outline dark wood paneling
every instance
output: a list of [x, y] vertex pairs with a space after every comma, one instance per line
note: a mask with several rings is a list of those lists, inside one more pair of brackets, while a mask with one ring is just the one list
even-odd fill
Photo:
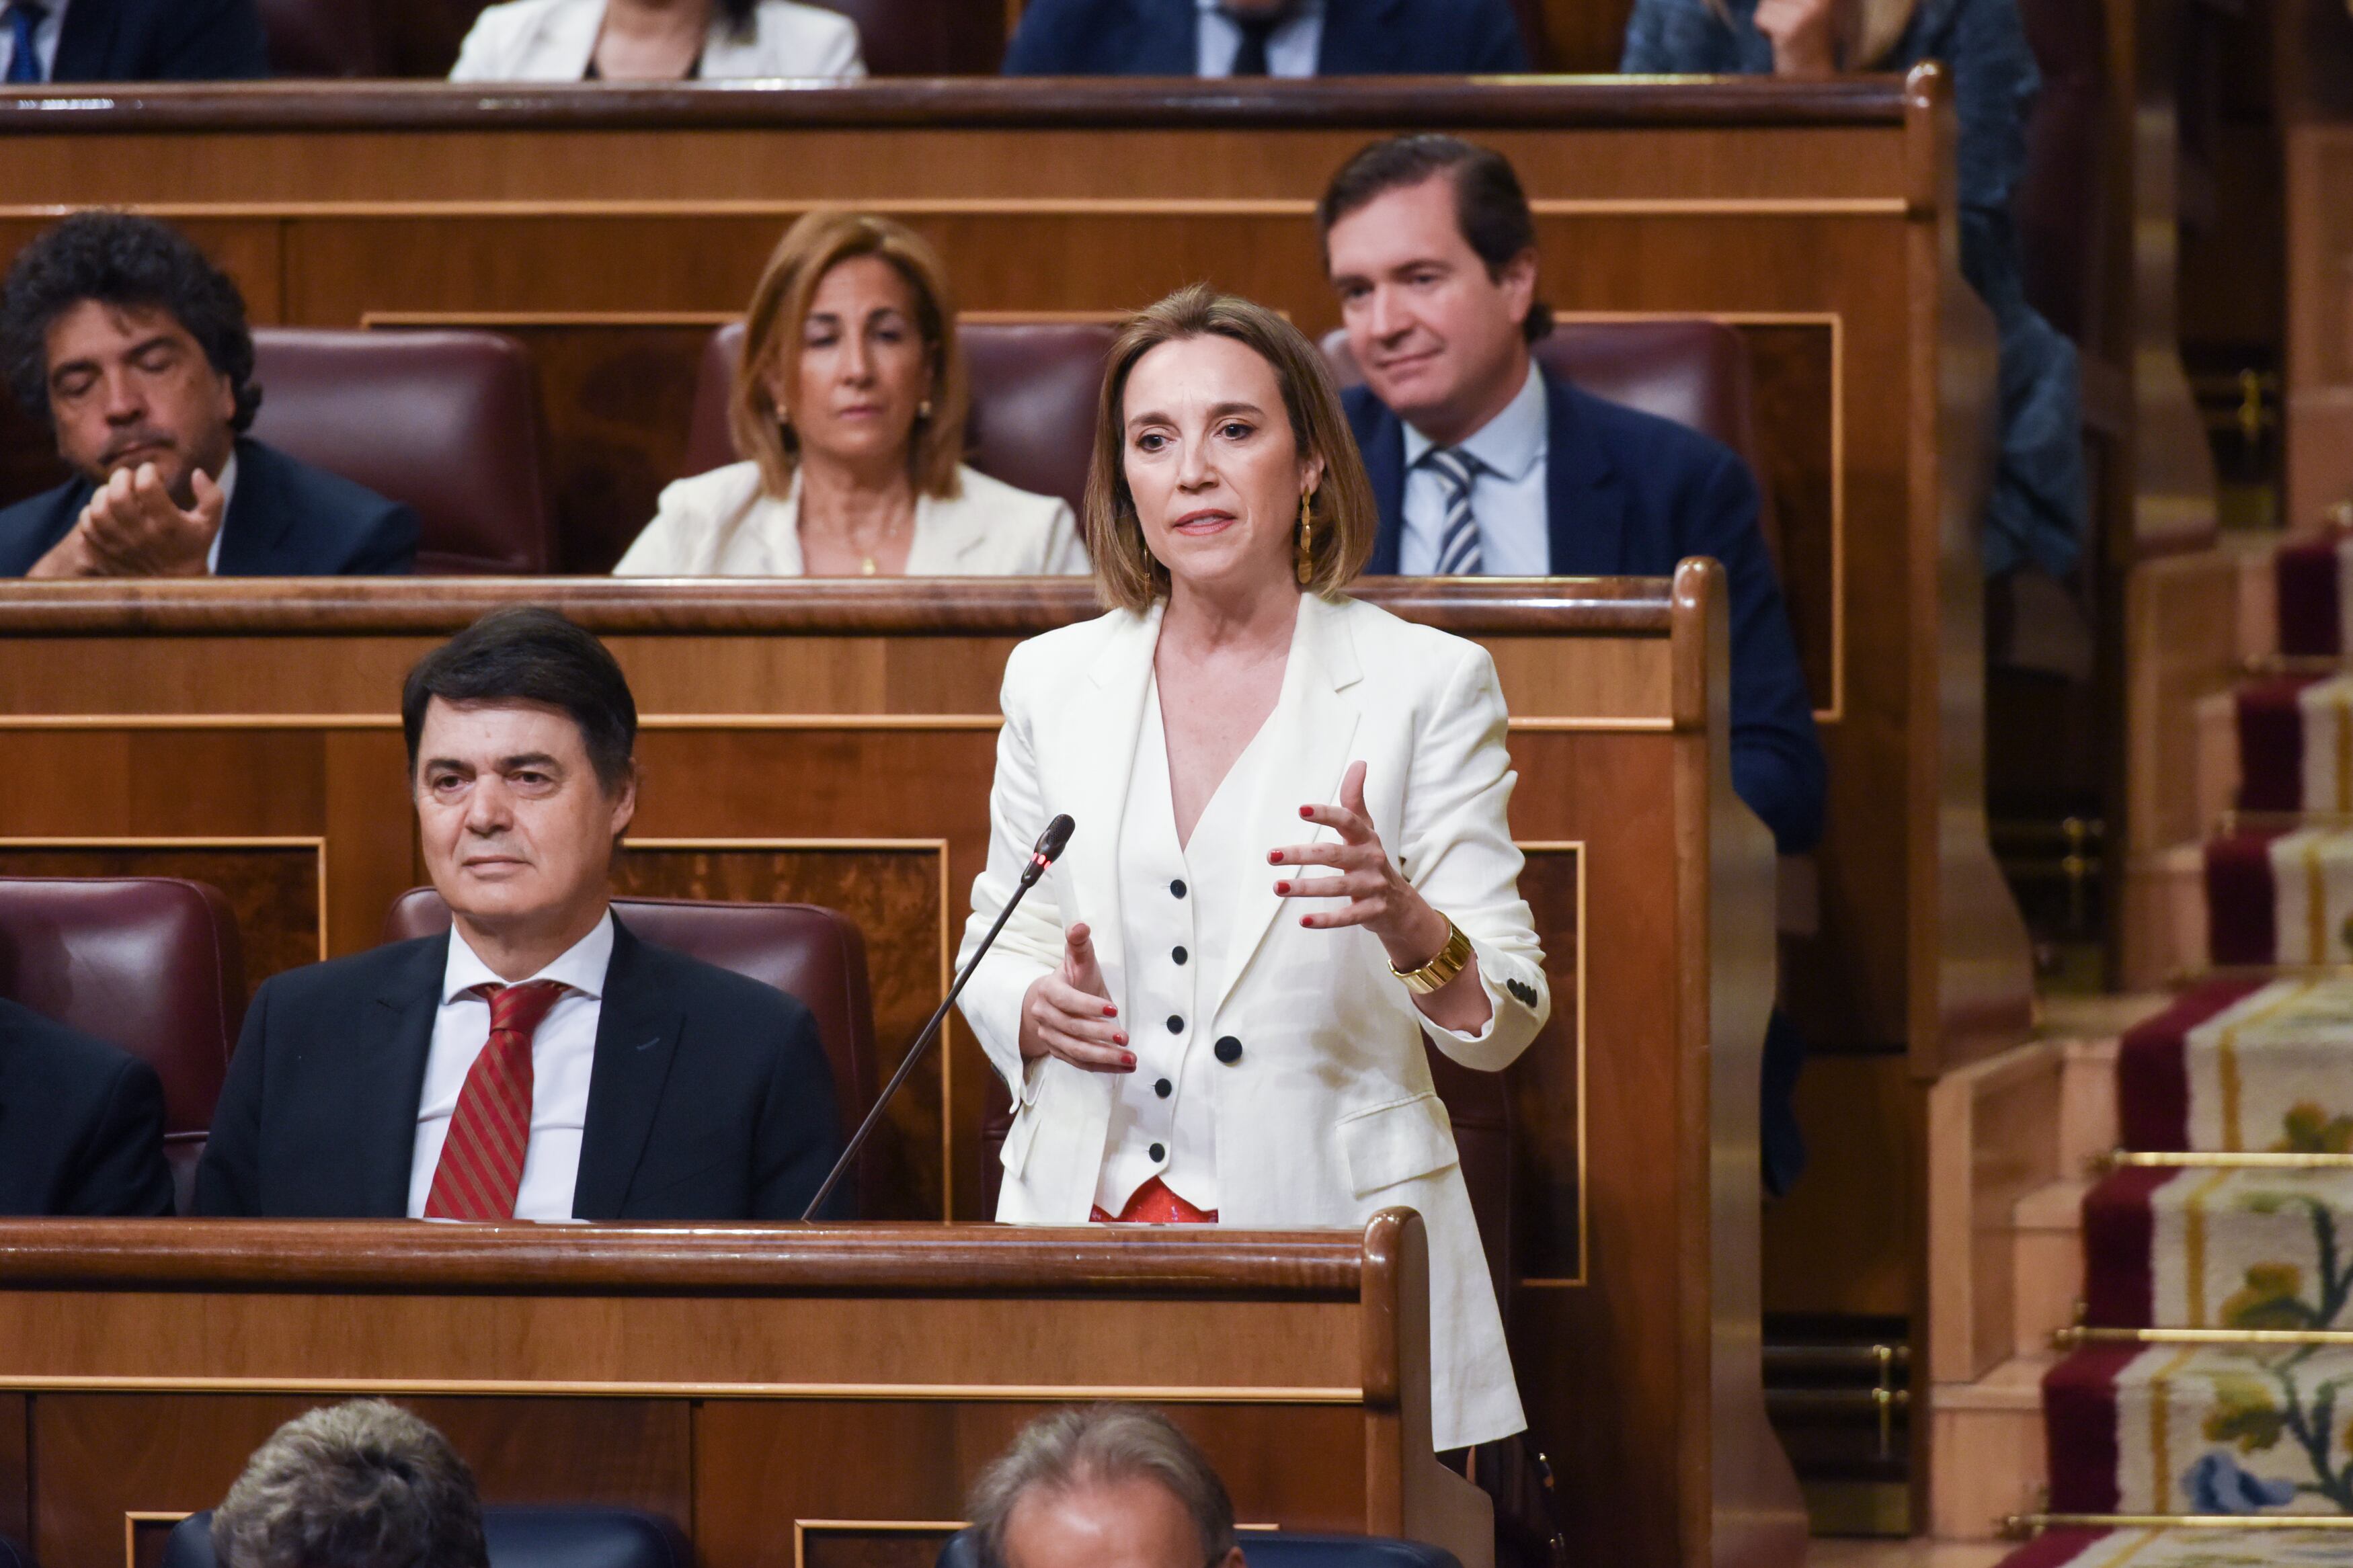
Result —
[[26, 1395], [0, 1393], [0, 1535], [29, 1544], [31, 1527], [29, 1422], [31, 1405]]
[[[850, 847], [812, 850], [631, 848], [621, 859], [616, 890], [641, 896], [810, 903], [839, 910], [855, 921], [865, 938], [881, 1073], [885, 1079], [945, 992], [946, 847]], [[902, 1088], [875, 1137], [885, 1173], [879, 1203], [868, 1205], [864, 1216], [874, 1219], [943, 1218], [944, 1131], [941, 1055], [934, 1050]]]
[[[37, 1451], [36, 1554], [47, 1568], [117, 1568], [123, 1561], [126, 1513], [189, 1512], [216, 1505], [250, 1455], [281, 1423], [331, 1400], [296, 1395], [73, 1394], [42, 1394], [36, 1399], [32, 1426]], [[399, 1402], [442, 1430], [473, 1470], [486, 1501], [521, 1503], [595, 1502], [655, 1510], [691, 1528], [692, 1485], [688, 1406], [684, 1401], [403, 1398]], [[166, 1525], [141, 1543], [158, 1552]]]
[[1829, 709], [1833, 696], [1836, 539], [1834, 428], [1845, 416], [1836, 395], [1835, 337], [1830, 325], [1741, 323], [1739, 329], [1750, 353], [1760, 483], [1769, 497], [1779, 536], [1779, 574], [1792, 631], [1816, 710]]
[[1577, 1033], [1582, 1007], [1579, 970], [1586, 938], [1580, 896], [1581, 850], [1531, 852], [1518, 884], [1540, 930], [1546, 932], [1545, 964], [1552, 998], [1552, 1013], [1546, 1027], [1507, 1076], [1517, 1143], [1513, 1174], [1515, 1274], [1520, 1277], [1574, 1279], [1582, 1273], [1583, 1057]]

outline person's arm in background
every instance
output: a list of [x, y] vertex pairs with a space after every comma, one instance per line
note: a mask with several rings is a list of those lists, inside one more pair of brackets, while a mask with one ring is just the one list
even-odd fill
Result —
[[1779, 854], [1801, 854], [1814, 847], [1821, 837], [1826, 805], [1827, 769], [1784, 601], [1759, 522], [1759, 493], [1746, 464], [1730, 451], [1719, 451], [1716, 462], [1696, 474], [1679, 501], [1682, 516], [1674, 531], [1683, 555], [1711, 555], [1725, 567], [1731, 620], [1731, 763], [1736, 793], [1773, 833]]
[[1703, 0], [1637, 0], [1628, 23], [1620, 71], [1626, 74], [1757, 74], [1772, 69], [1769, 46], [1750, 27], [1738, 28]]

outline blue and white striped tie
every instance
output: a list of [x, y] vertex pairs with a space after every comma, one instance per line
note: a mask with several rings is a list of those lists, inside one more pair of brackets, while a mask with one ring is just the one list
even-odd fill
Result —
[[1479, 531], [1472, 504], [1472, 489], [1481, 463], [1457, 447], [1432, 447], [1421, 458], [1441, 480], [1448, 491], [1434, 575], [1479, 575], [1483, 571]]

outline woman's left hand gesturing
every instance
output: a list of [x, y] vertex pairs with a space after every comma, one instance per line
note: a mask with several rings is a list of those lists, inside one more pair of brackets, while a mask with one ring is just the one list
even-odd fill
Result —
[[1277, 896], [1289, 899], [1346, 899], [1345, 908], [1303, 915], [1300, 923], [1313, 930], [1363, 925], [1381, 942], [1394, 968], [1409, 971], [1431, 961], [1446, 944], [1450, 934], [1447, 919], [1433, 909], [1402, 876], [1382, 846], [1366, 808], [1364, 791], [1366, 764], [1352, 762], [1343, 777], [1338, 805], [1302, 805], [1300, 816], [1336, 831], [1341, 842], [1292, 846], [1270, 852], [1270, 862], [1282, 867], [1330, 867], [1341, 874], [1277, 880], [1273, 887]]

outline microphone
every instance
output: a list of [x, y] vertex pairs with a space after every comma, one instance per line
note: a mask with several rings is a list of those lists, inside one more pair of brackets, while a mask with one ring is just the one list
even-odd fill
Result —
[[1074, 819], [1065, 813], [1053, 817], [1037, 841], [1011, 896], [971, 958], [957, 973], [946, 995], [919, 1034], [896, 1072], [880, 1095], [800, 1217], [805, 1222], [814, 1219], [882, 1118], [885, 1110], [924, 1054], [980, 961], [985, 957], [1022, 898], [1063, 851], [1075, 828]]

